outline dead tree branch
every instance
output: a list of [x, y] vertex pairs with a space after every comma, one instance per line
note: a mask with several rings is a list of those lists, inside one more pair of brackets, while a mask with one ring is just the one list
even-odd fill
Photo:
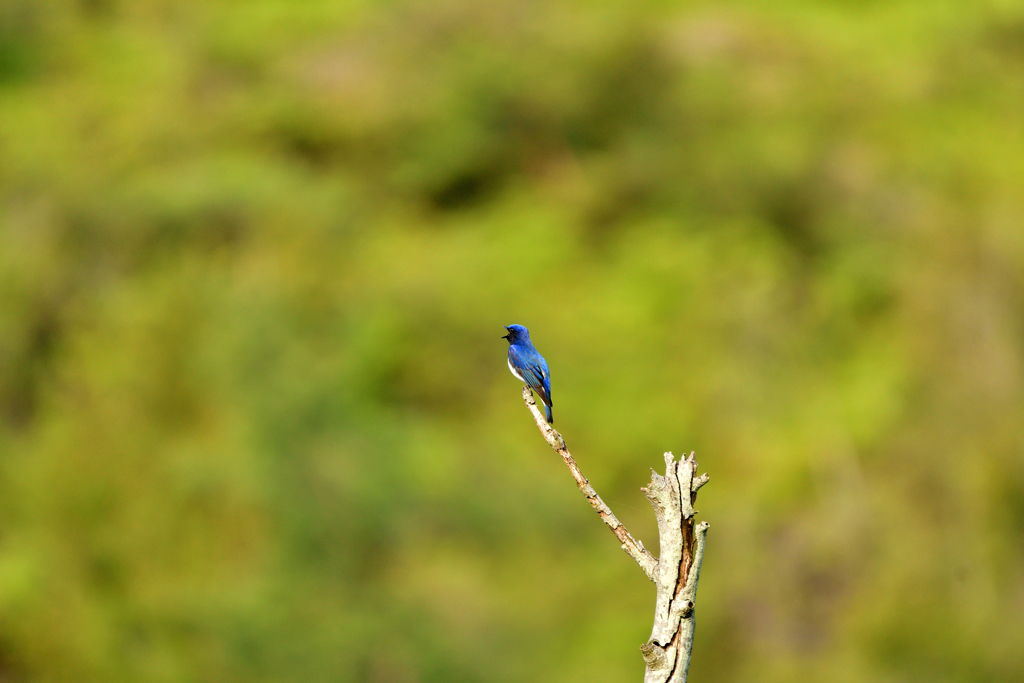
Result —
[[694, 524], [696, 493], [708, 480], [708, 474], [696, 476], [697, 464], [693, 454], [676, 462], [671, 453], [665, 453], [666, 473], [663, 477], [652, 470], [651, 483], [642, 489], [654, 509], [659, 529], [660, 557], [656, 558], [635, 539], [615, 516], [580, 471], [560, 434], [547, 423], [528, 387], [523, 387], [523, 398], [545, 440], [562, 458], [583, 495], [620, 542], [621, 546], [656, 585], [657, 593], [654, 623], [650, 640], [640, 647], [646, 663], [645, 683], [686, 683], [691, 654], [695, 623], [695, 600], [708, 523]]

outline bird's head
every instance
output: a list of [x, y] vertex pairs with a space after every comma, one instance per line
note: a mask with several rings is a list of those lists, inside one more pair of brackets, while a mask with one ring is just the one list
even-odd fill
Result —
[[508, 333], [501, 338], [508, 340], [510, 344], [520, 342], [529, 341], [529, 332], [524, 326], [516, 324], [505, 326]]

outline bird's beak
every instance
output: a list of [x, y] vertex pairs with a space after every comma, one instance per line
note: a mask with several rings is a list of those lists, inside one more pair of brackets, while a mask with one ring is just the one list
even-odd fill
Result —
[[[505, 339], [510, 341], [510, 337], [511, 335], [510, 330], [507, 334], [499, 338]], [[508, 328], [505, 329], [508, 330]]]

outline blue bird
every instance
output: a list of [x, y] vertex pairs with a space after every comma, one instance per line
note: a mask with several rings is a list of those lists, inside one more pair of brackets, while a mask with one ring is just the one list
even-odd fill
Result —
[[528, 330], [523, 326], [514, 324], [506, 327], [508, 334], [501, 338], [509, 340], [508, 366], [513, 375], [525, 384], [539, 395], [546, 408], [546, 417], [548, 424], [553, 423], [550, 381], [550, 375], [547, 363], [533, 345], [530, 339]]

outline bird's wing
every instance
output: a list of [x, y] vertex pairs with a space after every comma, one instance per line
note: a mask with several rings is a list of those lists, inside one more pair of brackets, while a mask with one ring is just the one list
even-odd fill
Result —
[[513, 363], [521, 375], [523, 380], [530, 388], [538, 393], [545, 405], [551, 406], [550, 377], [545, 363], [538, 353], [527, 353], [512, 351], [510, 355]]

